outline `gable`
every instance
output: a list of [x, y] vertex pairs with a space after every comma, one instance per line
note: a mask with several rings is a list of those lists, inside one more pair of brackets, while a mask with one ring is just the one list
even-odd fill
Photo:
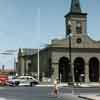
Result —
[[[80, 36], [73, 35], [71, 38], [71, 48], [100, 48], [100, 41], [96, 41], [92, 39], [87, 35], [78, 35]], [[52, 41], [50, 46], [53, 47], [61, 47], [66, 48], [67, 47], [68, 49], [69, 45], [69, 41], [68, 37], [66, 38], [60, 39], [56, 39], [52, 40]], [[81, 39], [81, 42], [79, 43], [78, 44], [78, 39]]]

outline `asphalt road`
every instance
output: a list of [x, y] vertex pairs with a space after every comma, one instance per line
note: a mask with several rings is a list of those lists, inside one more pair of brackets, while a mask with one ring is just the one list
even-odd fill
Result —
[[74, 91], [74, 96], [71, 95], [72, 89], [73, 88], [66, 87], [60, 88], [60, 96], [56, 97], [55, 97], [51, 95], [52, 89], [51, 87], [3, 87], [5, 88], [1, 88], [0, 91], [0, 100], [84, 100], [82, 99], [78, 99], [77, 96], [78, 95], [83, 94], [87, 94], [85, 93], [89, 94], [92, 93], [98, 94], [100, 93], [100, 89], [98, 88], [75, 88]]

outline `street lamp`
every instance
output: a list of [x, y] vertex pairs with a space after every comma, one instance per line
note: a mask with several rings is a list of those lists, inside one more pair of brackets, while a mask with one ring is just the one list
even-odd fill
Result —
[[[40, 79], [40, 47], [38, 47], [37, 56], [37, 76], [39, 77], [37, 77], [39, 81]], [[37, 20], [38, 18], [37, 24], [37, 28], [38, 38], [39, 40], [38, 41], [40, 42], [40, 8], [38, 8], [37, 11]]]
[[[68, 28], [67, 33], [69, 41], [69, 65], [71, 69], [72, 77], [72, 84], [74, 87], [74, 69], [72, 65], [72, 61], [71, 48], [71, 24], [72, 26], [70, 19], [68, 22]], [[72, 88], [72, 92], [74, 95], [74, 90]]]

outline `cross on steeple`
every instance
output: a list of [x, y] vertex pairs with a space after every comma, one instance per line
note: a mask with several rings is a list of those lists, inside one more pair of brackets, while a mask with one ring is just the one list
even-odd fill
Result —
[[72, 0], [71, 5], [70, 12], [75, 13], [81, 13], [81, 9], [79, 0]]

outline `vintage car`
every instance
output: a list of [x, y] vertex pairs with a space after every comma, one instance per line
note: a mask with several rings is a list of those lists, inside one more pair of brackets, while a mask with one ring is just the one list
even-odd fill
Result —
[[33, 77], [31, 76], [18, 76], [20, 77], [15, 77], [11, 79], [8, 80], [7, 84], [10, 86], [33, 86], [39, 84], [39, 81]]

